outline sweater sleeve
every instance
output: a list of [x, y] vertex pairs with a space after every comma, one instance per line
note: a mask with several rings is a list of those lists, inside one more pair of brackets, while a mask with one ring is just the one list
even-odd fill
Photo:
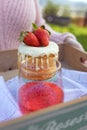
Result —
[[62, 33], [54, 31], [49, 25], [48, 26], [45, 20], [42, 15], [41, 8], [39, 4], [38, 0], [35, 0], [36, 14], [36, 22], [35, 22], [38, 26], [43, 25], [45, 25], [46, 29], [47, 29], [51, 32], [50, 39], [52, 41], [54, 41], [59, 44], [65, 43], [63, 42], [69, 37], [75, 40], [76, 40], [76, 37], [72, 34], [68, 32], [66, 33]]

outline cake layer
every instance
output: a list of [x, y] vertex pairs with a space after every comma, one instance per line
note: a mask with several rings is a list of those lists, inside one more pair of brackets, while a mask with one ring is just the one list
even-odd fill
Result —
[[23, 66], [19, 67], [19, 75], [25, 79], [30, 80], [46, 80], [52, 78], [59, 70], [60, 72], [61, 66], [60, 62], [58, 62], [57, 65], [50, 66], [49, 68], [46, 68], [38, 70], [39, 71], [28, 69], [30, 68], [26, 68]]
[[58, 60], [58, 56], [57, 58], [58, 55], [54, 55], [50, 54], [51, 55], [47, 56], [46, 55], [42, 57], [35, 57], [27, 56], [23, 57], [21, 53], [18, 57], [18, 66], [21, 66], [27, 69], [29, 69], [33, 71], [37, 71], [52, 67], [52, 66], [56, 66], [56, 61]]

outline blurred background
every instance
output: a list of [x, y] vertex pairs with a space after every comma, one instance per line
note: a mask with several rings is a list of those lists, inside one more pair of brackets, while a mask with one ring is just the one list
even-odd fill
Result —
[[74, 34], [78, 40], [82, 45], [84, 48], [86, 52], [87, 50], [87, 1], [85, 0], [39, 0], [41, 7], [43, 15], [43, 16], [46, 21], [53, 29], [54, 30], [60, 32], [70, 32]]

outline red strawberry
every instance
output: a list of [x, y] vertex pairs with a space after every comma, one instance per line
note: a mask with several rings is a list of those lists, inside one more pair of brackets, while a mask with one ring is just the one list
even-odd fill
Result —
[[31, 46], [35, 46], [36, 47], [40, 46], [40, 44], [36, 36], [31, 32], [22, 32], [20, 36], [20, 41], [23, 41], [26, 45]]
[[21, 89], [19, 91], [19, 102], [20, 108], [23, 113], [27, 113], [32, 112], [38, 110], [42, 108], [46, 108], [46, 107], [50, 106], [63, 102], [63, 92], [60, 87], [59, 88], [56, 84], [48, 82], [43, 83], [37, 82], [30, 82], [32, 83], [28, 83], [21, 87]]
[[50, 34], [48, 30], [46, 30], [44, 26], [40, 26], [42, 27], [38, 27], [34, 32], [34, 33], [38, 39], [42, 47], [43, 46], [47, 46], [49, 43]]

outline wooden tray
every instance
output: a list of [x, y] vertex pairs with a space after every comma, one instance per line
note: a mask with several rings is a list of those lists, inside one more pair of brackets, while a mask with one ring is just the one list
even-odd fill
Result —
[[[34, 112], [28, 115], [23, 116], [20, 118], [19, 118], [1, 123], [0, 126], [0, 130], [87, 130], [87, 96], [85, 96], [80, 98], [66, 103], [61, 103], [63, 104], [53, 106], [39, 111], [38, 112]], [[82, 61], [85, 60], [86, 62], [87, 58], [87, 52], [83, 52], [78, 50], [73, 47], [72, 47], [67, 44], [65, 45], [61, 45], [60, 48], [59, 59], [60, 59], [63, 66], [68, 68], [87, 72], [87, 65]], [[5, 80], [7, 80], [17, 75], [18, 75], [17, 64], [17, 50], [9, 50], [7, 51], [1, 51], [0, 54], [0, 75], [4, 76]]]

